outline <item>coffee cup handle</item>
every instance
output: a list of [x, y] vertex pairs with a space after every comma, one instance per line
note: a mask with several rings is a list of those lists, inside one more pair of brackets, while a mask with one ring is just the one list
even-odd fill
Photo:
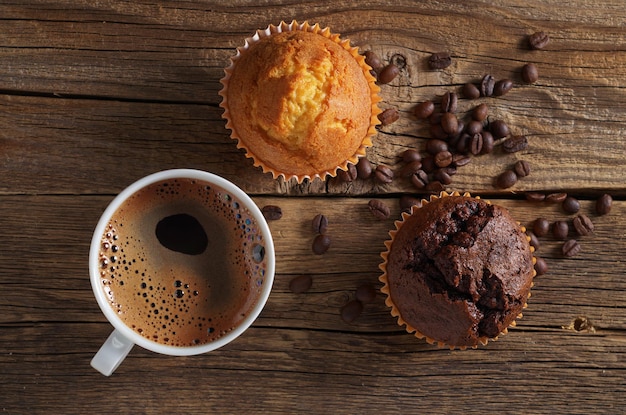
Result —
[[114, 330], [91, 361], [91, 366], [106, 376], [110, 376], [118, 367], [128, 354], [134, 345], [130, 340], [121, 334], [118, 330]]

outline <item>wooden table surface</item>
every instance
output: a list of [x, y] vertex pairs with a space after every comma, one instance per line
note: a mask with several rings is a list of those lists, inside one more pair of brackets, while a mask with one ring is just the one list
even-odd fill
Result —
[[[618, 414], [626, 411], [626, 264], [623, 260], [626, 244], [624, 162], [626, 158], [626, 13], [623, 1], [359, 1], [314, 1], [102, 0], [25, 0], [0, 3], [0, 314], [0, 412], [12, 414], [86, 414], [299, 413], [384, 414], [441, 413]], [[380, 250], [400, 211], [398, 200], [402, 194], [425, 196], [400, 178], [385, 186], [370, 180], [293, 183], [274, 179], [255, 168], [229, 137], [219, 104], [220, 78], [236, 48], [257, 29], [293, 19], [319, 23], [351, 39], [352, 44], [402, 66], [399, 77], [381, 88], [382, 108], [398, 108], [401, 119], [380, 129], [367, 156], [373, 164], [401, 168], [400, 153], [409, 148], [423, 149], [430, 128], [411, 114], [415, 104], [480, 80], [486, 74], [514, 80], [515, 88], [504, 97], [459, 102], [460, 117], [481, 101], [490, 105], [490, 117], [506, 120], [514, 133], [528, 136], [529, 149], [510, 155], [497, 148], [460, 169], [448, 189], [472, 192], [507, 207], [526, 226], [536, 218], [572, 220], [557, 204], [527, 202], [525, 192], [565, 192], [578, 198], [595, 225], [595, 234], [578, 239], [583, 250], [571, 259], [560, 253], [562, 242], [546, 236], [536, 254], [546, 259], [549, 273], [537, 277], [527, 311], [508, 335], [475, 350], [442, 350], [404, 332], [389, 313], [380, 292], [354, 323], [343, 322], [339, 311], [362, 283], [378, 286]], [[270, 223], [276, 245], [277, 273], [273, 291], [262, 315], [242, 337], [218, 351], [194, 357], [165, 357], [136, 347], [109, 379], [92, 369], [88, 363], [112, 329], [99, 309], [90, 288], [87, 261], [90, 237], [101, 212], [117, 193], [140, 177], [167, 168], [197, 168], [221, 175], [241, 186], [260, 205], [280, 205], [284, 217]], [[318, 212], [328, 216], [332, 246], [325, 255], [312, 254], [310, 221]], [[519, 160], [529, 161], [533, 172], [510, 189], [496, 190], [492, 179]], [[382, 199], [393, 211], [388, 220], [375, 220], [366, 207], [370, 199]], [[450, 52], [453, 64], [444, 70], [430, 70], [425, 62], [433, 52]], [[527, 61], [537, 64], [541, 77], [534, 86], [521, 83], [520, 69]], [[296, 295], [289, 290], [290, 279], [307, 273], [314, 280], [310, 291]], [[552, 39], [544, 50], [529, 50], [526, 36], [543, 29]], [[595, 215], [594, 200], [605, 192], [615, 199], [610, 215]]]

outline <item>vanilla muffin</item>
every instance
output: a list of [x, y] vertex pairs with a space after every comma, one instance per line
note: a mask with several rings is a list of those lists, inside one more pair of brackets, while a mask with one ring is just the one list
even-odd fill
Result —
[[328, 29], [293, 22], [271, 27], [246, 40], [245, 47], [239, 48], [222, 81], [222, 106], [231, 135], [263, 171], [272, 173], [274, 177], [296, 178], [300, 182], [306, 178], [335, 176], [338, 168], [346, 170], [349, 163], [356, 164], [359, 157], [365, 155], [365, 149], [372, 145], [371, 138], [378, 123], [378, 88], [368, 66], [356, 48], [350, 47], [347, 40], [340, 40], [338, 35], [332, 35]]
[[462, 196], [457, 193], [450, 195], [444, 192], [440, 197], [433, 197], [420, 208], [414, 207], [411, 214], [404, 214], [402, 221], [396, 222], [396, 230], [390, 232], [391, 239], [386, 241], [387, 251], [382, 254], [384, 261], [381, 265], [383, 288], [393, 315], [398, 317], [398, 324], [405, 325], [407, 330], [432, 343], [453, 348], [476, 347], [507, 332], [526, 306], [535, 275], [533, 250], [523, 228], [514, 220], [506, 209], [466, 194]]

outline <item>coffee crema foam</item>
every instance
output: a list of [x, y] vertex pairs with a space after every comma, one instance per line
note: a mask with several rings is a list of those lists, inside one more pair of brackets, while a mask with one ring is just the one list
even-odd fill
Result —
[[[263, 236], [250, 212], [226, 191], [210, 183], [192, 179], [169, 179], [145, 187], [126, 200], [112, 216], [102, 237], [100, 253], [101, 283], [110, 305], [126, 325], [147, 339], [166, 345], [183, 347], [209, 343], [237, 327], [253, 310], [259, 299], [265, 279], [266, 262]], [[156, 234], [157, 227], [164, 219], [181, 215], [193, 217], [206, 235], [206, 248], [197, 254], [183, 253], [189, 251], [172, 249], [161, 243]], [[170, 229], [175, 233], [180, 229]]]

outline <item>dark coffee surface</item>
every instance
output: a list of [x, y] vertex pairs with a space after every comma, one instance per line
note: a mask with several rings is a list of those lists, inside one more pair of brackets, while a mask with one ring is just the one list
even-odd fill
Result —
[[201, 181], [186, 179], [177, 179], [157, 183], [142, 189], [118, 208], [102, 237], [101, 260], [101, 281], [111, 306], [125, 323], [146, 338], [164, 344], [176, 346], [188, 346], [206, 343], [220, 337], [241, 323], [256, 305], [264, 282], [265, 262], [260, 253], [264, 252], [264, 242], [253, 218], [231, 195], [219, 188]]

